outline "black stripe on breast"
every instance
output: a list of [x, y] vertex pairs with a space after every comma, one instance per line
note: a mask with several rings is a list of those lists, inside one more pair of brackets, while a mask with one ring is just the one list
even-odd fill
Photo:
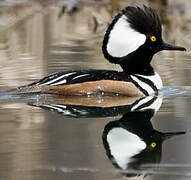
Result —
[[141, 81], [147, 84], [148, 85], [154, 90], [156, 96], [157, 94], [158, 96], [158, 90], [154, 83], [149, 79], [142, 77], [138, 75], [132, 75], [135, 76], [137, 78]]
[[[138, 83], [131, 78], [131, 82], [137, 87], [138, 87], [141, 92], [146, 96], [150, 95], [149, 94], [146, 90], [141, 87]], [[134, 76], [134, 75], [133, 74], [133, 76]]]

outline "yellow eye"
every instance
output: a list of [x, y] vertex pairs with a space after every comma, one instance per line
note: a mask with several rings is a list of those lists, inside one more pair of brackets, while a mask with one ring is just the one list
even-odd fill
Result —
[[155, 36], [151, 36], [150, 38], [152, 42], [155, 42], [156, 41], [156, 37]]
[[156, 147], [157, 143], [156, 145], [156, 142], [153, 142], [149, 145], [153, 148]]

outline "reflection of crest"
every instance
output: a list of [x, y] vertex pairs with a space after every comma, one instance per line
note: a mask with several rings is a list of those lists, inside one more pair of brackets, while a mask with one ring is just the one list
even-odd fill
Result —
[[135, 171], [139, 171], [143, 170], [141, 165], [148, 164], [153, 164], [160, 163], [161, 155], [161, 151], [162, 143], [167, 139], [180, 134], [184, 134], [185, 132], [164, 133], [154, 130], [150, 120], [153, 115], [153, 110], [145, 110], [147, 111], [130, 112], [126, 113], [120, 120], [110, 122], [105, 126], [103, 134], [103, 143], [106, 150], [106, 154], [115, 166], [123, 170], [127, 171], [127, 175], [129, 170], [130, 172]]

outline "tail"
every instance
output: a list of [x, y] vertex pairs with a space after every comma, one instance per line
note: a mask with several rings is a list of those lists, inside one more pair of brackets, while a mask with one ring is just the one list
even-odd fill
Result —
[[16, 88], [1, 92], [0, 94], [13, 94], [11, 95], [23, 94], [38, 93], [42, 92], [42, 90], [40, 86], [34, 85], [27, 85], [25, 86], [21, 86]]
[[39, 95], [41, 92], [41, 87], [34, 85], [36, 86], [32, 86], [28, 85], [30, 86], [23, 86], [5, 91], [0, 91], [0, 100], [1, 102], [6, 101], [23, 102], [27, 101], [26, 102], [33, 100], [44, 98], [44, 96], [42, 93], [39, 97]]

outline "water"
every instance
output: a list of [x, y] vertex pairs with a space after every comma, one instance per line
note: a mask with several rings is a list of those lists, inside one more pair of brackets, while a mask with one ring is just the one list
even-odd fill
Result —
[[[59, 97], [48, 95], [38, 95], [12, 96], [4, 94], [0, 94], [0, 179], [6, 180], [35, 179], [119, 179], [130, 178], [151, 180], [156, 179], [167, 179], [180, 180], [191, 179], [191, 140], [191, 118], [191, 95], [185, 91], [167, 88], [159, 97], [149, 97], [144, 99], [119, 97], [91, 97], [87, 98], [79, 97]], [[120, 69], [115, 65], [109, 64], [102, 56], [100, 48], [103, 35], [104, 25], [96, 28], [93, 19], [79, 18], [88, 12], [84, 9], [77, 14], [64, 15], [60, 16], [60, 7], [52, 7], [45, 10], [36, 5], [29, 11], [22, 9], [23, 16], [9, 14], [10, 27], [2, 23], [0, 33], [0, 64], [1, 68], [0, 77], [0, 86], [3, 90], [30, 83], [50, 73], [61, 70], [94, 68], [99, 69]], [[166, 86], [190, 89], [190, 76], [191, 70], [189, 53], [174, 53], [164, 52], [155, 56], [153, 63], [161, 76]]]

